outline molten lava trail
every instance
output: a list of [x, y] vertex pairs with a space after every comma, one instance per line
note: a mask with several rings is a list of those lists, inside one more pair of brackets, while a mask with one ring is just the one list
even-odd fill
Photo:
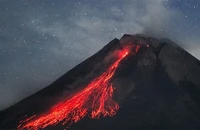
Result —
[[[101, 116], [105, 117], [106, 116], [111, 116], [115, 115], [119, 108], [119, 106], [112, 98], [113, 93], [114, 89], [110, 81], [116, 70], [119, 65], [120, 61], [126, 57], [129, 53], [130, 49], [123, 49], [119, 54], [119, 58], [103, 73], [98, 77], [91, 81], [85, 88], [81, 90], [71, 97], [53, 106], [49, 111], [44, 114], [38, 115], [34, 115], [34, 116], [24, 120], [22, 120], [18, 126], [18, 129], [22, 130], [23, 129], [29, 129], [36, 130], [44, 128], [50, 125], [57, 125], [58, 123], [62, 123], [62, 124], [67, 126], [68, 127], [73, 123], [78, 121], [87, 115], [91, 118], [96, 118], [97, 120]], [[138, 47], [136, 46], [134, 51], [138, 51]]]

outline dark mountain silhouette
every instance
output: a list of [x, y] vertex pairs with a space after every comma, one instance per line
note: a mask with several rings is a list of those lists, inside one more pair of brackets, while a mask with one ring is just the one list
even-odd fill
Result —
[[[10, 107], [0, 112], [0, 129], [17, 129], [20, 121], [36, 114], [40, 114], [48, 111], [51, 106], [63, 100], [66, 95], [70, 95], [72, 93], [76, 94], [76, 91], [80, 88], [87, 85], [90, 81], [104, 72], [114, 60], [108, 56], [115, 52], [115, 50], [120, 50], [125, 44], [130, 43], [134, 45], [141, 45], [139, 51], [133, 55], [129, 55], [122, 60], [111, 80], [113, 85], [115, 88], [113, 98], [119, 105], [119, 109], [115, 115], [111, 117], [110, 116], [102, 117], [98, 119], [92, 119], [86, 116], [78, 122], [72, 124], [68, 129], [71, 130], [113, 130], [154, 129], [200, 129], [200, 62], [194, 57], [173, 42], [168, 39], [159, 39], [138, 35], [124, 35], [120, 40], [116, 39], [113, 40], [102, 49], [94, 55], [72, 69], [50, 85], [38, 92]], [[45, 129], [63, 129], [67, 127], [60, 122], [59, 124], [45, 127]]]

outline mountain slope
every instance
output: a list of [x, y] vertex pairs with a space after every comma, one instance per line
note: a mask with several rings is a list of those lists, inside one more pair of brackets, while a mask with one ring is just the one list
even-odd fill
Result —
[[[129, 43], [132, 45], [141, 45], [139, 51], [133, 55], [128, 55], [120, 64], [111, 80], [112, 83], [115, 89], [114, 91], [113, 98], [119, 105], [119, 109], [113, 117], [108, 116], [97, 119], [92, 119], [86, 116], [78, 122], [71, 125], [68, 129], [77, 130], [81, 129], [84, 130], [93, 129], [97, 130], [124, 129], [144, 128], [153, 129], [157, 128], [162, 129], [168, 129], [172, 128], [179, 129], [196, 129], [200, 128], [200, 81], [198, 80], [200, 77], [200, 62], [195, 58], [184, 50], [168, 39], [157, 39], [140, 35], [125, 35], [119, 40], [115, 39], [94, 55], [71, 70], [53, 83], [42, 90], [5, 110], [0, 113], [0, 128], [5, 129], [17, 128], [20, 121], [35, 114], [40, 114], [48, 111], [51, 106], [63, 100], [66, 96], [77, 92], [81, 87], [86, 86], [92, 80], [107, 70], [114, 60], [112, 57], [116, 50], [120, 50]], [[67, 127], [60, 122], [58, 125], [45, 127], [47, 129], [63, 129]]]

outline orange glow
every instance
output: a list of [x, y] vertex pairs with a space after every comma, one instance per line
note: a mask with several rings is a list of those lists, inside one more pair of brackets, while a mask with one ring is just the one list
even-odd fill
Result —
[[[130, 52], [130, 49], [125, 49], [121, 50], [118, 59], [103, 73], [98, 77], [93, 80], [83, 89], [76, 93], [71, 97], [64, 100], [53, 106], [50, 110], [43, 114], [39, 115], [34, 115], [34, 116], [24, 120], [22, 120], [18, 126], [18, 129], [22, 130], [23, 129], [27, 129], [36, 130], [44, 128], [50, 125], [56, 125], [59, 123], [61, 123], [67, 127], [85, 117], [86, 115], [93, 119], [99, 119], [102, 115], [102, 117], [109, 116], [114, 116], [117, 112], [119, 108], [119, 106], [112, 98], [114, 90], [114, 88], [110, 82], [110, 80], [113, 76], [121, 60], [125, 58]], [[139, 45], [138, 45], [134, 47], [134, 51], [137, 52], [139, 48]]]

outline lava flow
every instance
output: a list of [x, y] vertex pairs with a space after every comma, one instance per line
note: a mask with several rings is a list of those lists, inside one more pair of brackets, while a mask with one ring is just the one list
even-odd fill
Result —
[[[31, 129], [36, 130], [44, 128], [50, 125], [56, 125], [60, 123], [69, 127], [72, 123], [74, 123], [78, 121], [87, 115], [91, 118], [96, 118], [97, 120], [101, 116], [105, 117], [106, 116], [114, 116], [118, 110], [119, 106], [112, 98], [113, 93], [114, 89], [111, 83], [110, 84], [110, 80], [113, 76], [121, 60], [127, 56], [130, 52], [130, 48], [128, 49], [126, 48], [120, 51], [118, 59], [103, 73], [98, 77], [91, 81], [85, 88], [81, 90], [71, 97], [53, 106], [49, 111], [44, 114], [38, 115], [34, 115], [34, 116], [24, 120], [22, 120], [18, 126], [18, 129], [22, 130], [23, 129]], [[135, 52], [139, 51], [138, 50], [139, 44], [134, 47]]]

